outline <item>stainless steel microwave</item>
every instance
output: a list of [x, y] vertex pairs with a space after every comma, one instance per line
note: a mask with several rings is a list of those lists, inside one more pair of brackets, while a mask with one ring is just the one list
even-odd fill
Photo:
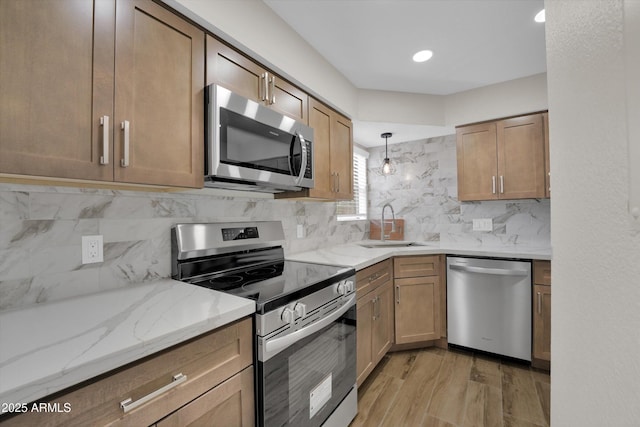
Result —
[[206, 130], [205, 186], [212, 187], [269, 192], [275, 193], [290, 190], [297, 191], [314, 186], [313, 130], [304, 124], [230, 91], [223, 87], [213, 84], [206, 88], [207, 117]]

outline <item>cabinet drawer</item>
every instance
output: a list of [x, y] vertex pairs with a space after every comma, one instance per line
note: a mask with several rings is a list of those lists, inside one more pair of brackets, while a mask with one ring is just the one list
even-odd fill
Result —
[[[252, 322], [249, 317], [198, 337], [89, 381], [69, 392], [56, 395], [54, 399], [42, 399], [63, 407], [66, 402], [71, 405], [71, 413], [27, 413], [8, 419], [3, 426], [63, 426], [112, 425], [150, 425], [181, 407], [252, 363]], [[120, 403], [129, 399], [134, 402], [172, 383], [172, 378], [178, 374], [186, 375], [186, 380], [136, 408], [125, 413]]]
[[551, 261], [544, 261], [534, 260], [534, 272], [533, 274], [534, 284], [543, 285], [551, 285]]
[[394, 278], [404, 278], [430, 276], [436, 276], [440, 274], [440, 256], [404, 256], [402, 257], [394, 257]]
[[388, 259], [361, 270], [356, 273], [356, 281], [357, 297], [359, 298], [388, 281], [393, 277], [391, 259]]
[[233, 426], [244, 427], [255, 426], [254, 407], [253, 367], [248, 367], [167, 417], [156, 424], [157, 427], [212, 426], [222, 426], [229, 427]]

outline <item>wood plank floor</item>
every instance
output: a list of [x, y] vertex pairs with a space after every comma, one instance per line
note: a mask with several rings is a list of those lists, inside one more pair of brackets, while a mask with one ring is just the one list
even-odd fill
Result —
[[452, 427], [482, 426], [489, 427], [549, 427], [550, 411], [550, 376], [546, 373], [521, 365], [486, 356], [455, 350], [445, 350], [433, 347], [425, 349], [388, 353], [358, 390], [358, 414], [349, 427], [395, 426]]

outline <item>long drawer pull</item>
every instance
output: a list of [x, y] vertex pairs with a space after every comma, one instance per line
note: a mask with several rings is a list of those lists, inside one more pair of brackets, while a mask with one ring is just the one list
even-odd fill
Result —
[[537, 292], [537, 297], [538, 307], [538, 314], [541, 314], [542, 304], [542, 296], [541, 292]]
[[123, 156], [121, 159], [121, 167], [129, 167], [130, 133], [130, 122], [125, 120], [121, 124], [121, 128], [123, 131]]
[[109, 164], [109, 116], [104, 116], [100, 117], [100, 124], [102, 127], [102, 154], [100, 158], [100, 164], [105, 165]]
[[187, 380], [187, 376], [180, 373], [172, 376], [172, 382], [146, 395], [135, 401], [130, 398], [120, 402], [120, 406], [125, 413], [126, 413], [144, 404], [158, 396], [179, 385]]

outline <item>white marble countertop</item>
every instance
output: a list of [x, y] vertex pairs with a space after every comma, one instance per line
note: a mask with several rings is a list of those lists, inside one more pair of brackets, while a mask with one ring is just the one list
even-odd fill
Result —
[[250, 300], [169, 279], [50, 303], [39, 304], [20, 309], [0, 312], [0, 403], [28, 403], [167, 348], [255, 312], [255, 303]]
[[[447, 246], [431, 242], [417, 242], [417, 246], [399, 247], [366, 248], [360, 245], [369, 243], [380, 244], [379, 240], [367, 240], [355, 243], [351, 243], [300, 253], [291, 254], [286, 258], [289, 260], [354, 267], [357, 271], [391, 257], [406, 255], [427, 255], [434, 254], [463, 255], [485, 257], [492, 257], [547, 260], [551, 260], [551, 248], [512, 247], [514, 246], [494, 247]], [[392, 240], [386, 243], [394, 243]]]

